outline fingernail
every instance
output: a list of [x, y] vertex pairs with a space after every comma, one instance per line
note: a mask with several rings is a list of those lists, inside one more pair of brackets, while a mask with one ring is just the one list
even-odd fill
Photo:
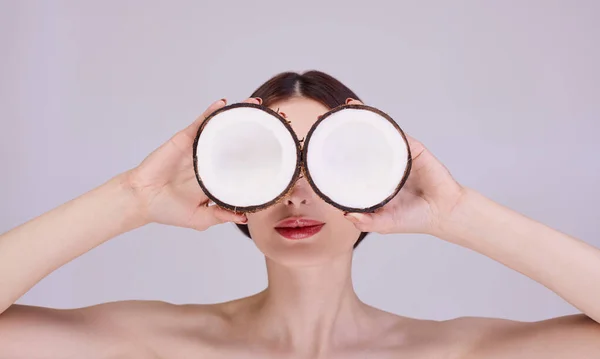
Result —
[[259, 103], [260, 104], [264, 103], [263, 102], [262, 98], [258, 97], [255, 97], [255, 98]]
[[227, 104], [227, 102], [226, 98], [221, 98], [223, 99], [218, 100], [224, 103], [225, 104]]
[[245, 216], [244, 216], [240, 218], [240, 222], [242, 223], [246, 223], [248, 222], [248, 218]]
[[347, 98], [345, 102], [347, 104], [354, 99], [350, 98]]

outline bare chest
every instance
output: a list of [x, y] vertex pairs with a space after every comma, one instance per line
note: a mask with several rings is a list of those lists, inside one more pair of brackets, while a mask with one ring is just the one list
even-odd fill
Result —
[[[436, 345], [432, 346], [406, 347], [399, 346], [381, 347], [377, 345], [353, 348], [326, 353], [313, 353], [306, 351], [293, 351], [270, 348], [260, 345], [255, 345], [247, 343], [236, 343], [229, 340], [218, 341], [214, 340], [201, 342], [190, 340], [178, 340], [174, 341], [166, 341], [155, 346], [152, 350], [155, 359], [187, 358], [192, 359], [198, 358], [225, 359], [279, 359], [284, 358], [296, 359], [307, 358], [314, 359], [318, 358], [337, 359], [389, 359], [393, 358], [420, 359], [462, 359], [466, 357], [454, 346], [445, 347]], [[147, 354], [144, 358], [148, 358]]]

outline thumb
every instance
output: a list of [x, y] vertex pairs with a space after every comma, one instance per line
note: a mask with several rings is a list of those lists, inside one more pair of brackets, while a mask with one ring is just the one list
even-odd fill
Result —
[[349, 212], [344, 214], [344, 217], [354, 224], [356, 228], [360, 230], [365, 232], [369, 231], [373, 231], [373, 223], [375, 222], [373, 218], [373, 214], [367, 213], [361, 213]]
[[227, 222], [233, 222], [243, 224], [248, 221], [246, 215], [242, 213], [236, 213], [220, 207], [216, 205], [212, 205], [208, 206], [204, 205], [200, 205], [195, 212], [191, 219], [190, 227], [200, 231], [205, 230], [215, 225]]
[[237, 213], [230, 210], [225, 209], [217, 205], [209, 206], [207, 211], [209, 216], [212, 216], [222, 223], [229, 222], [233, 222], [243, 224], [247, 223], [247, 216], [243, 213]]
[[344, 214], [345, 217], [354, 224], [356, 228], [364, 232], [375, 232], [383, 234], [393, 233], [394, 223], [388, 211], [382, 210], [381, 209], [377, 212], [373, 213], [359, 213], [353, 212]]

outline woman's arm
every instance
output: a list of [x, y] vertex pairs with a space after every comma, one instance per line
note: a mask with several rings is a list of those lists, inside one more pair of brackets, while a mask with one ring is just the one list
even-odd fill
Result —
[[[514, 357], [536, 358], [541, 357], [597, 357], [600, 348], [597, 344], [600, 338], [600, 250], [579, 240], [555, 230], [494, 202], [473, 190], [459, 184], [444, 165], [421, 143], [407, 135], [412, 155], [412, 169], [404, 186], [393, 199], [374, 213], [347, 213], [346, 217], [359, 231], [385, 233], [419, 233], [430, 234], [450, 242], [469, 248], [487, 256], [541, 283], [581, 310], [584, 314], [554, 318], [531, 324], [498, 319], [466, 318], [462, 321], [470, 341], [477, 339], [475, 358]], [[349, 103], [362, 103], [355, 100]]]
[[[16, 300], [40, 280], [59, 267], [115, 236], [151, 222], [191, 228], [201, 231], [219, 223], [230, 222], [244, 223], [246, 215], [232, 212], [216, 206], [207, 206], [208, 198], [197, 184], [192, 161], [192, 145], [199, 126], [210, 113], [225, 105], [225, 101], [216, 101], [190, 125], [176, 134], [147, 157], [140, 165], [113, 178], [102, 185], [0, 236], [0, 358], [35, 358], [78, 357], [95, 358], [132, 357], [132, 353], [140, 353], [147, 349], [130, 336], [140, 337], [141, 333], [153, 326], [147, 321], [161, 308], [171, 308], [158, 303], [149, 305], [135, 301], [125, 303], [117, 302], [82, 308], [63, 310], [31, 306], [13, 305]], [[244, 101], [257, 103], [255, 98]]]
[[38, 282], [57, 268], [113, 237], [143, 225], [144, 221], [140, 214], [138, 200], [127, 185], [125, 173], [113, 178], [102, 185], [26, 223], [19, 226], [0, 236], [0, 309], [0, 314]]
[[91, 358], [105, 358], [128, 353], [129, 347], [124, 332], [111, 323], [116, 323], [111, 314], [115, 306], [111, 304], [69, 310], [27, 306], [13, 304], [16, 300], [40, 280], [59, 267], [111, 238], [145, 224], [138, 209], [139, 203], [126, 183], [126, 174], [120, 174], [102, 185], [0, 236], [0, 358], [24, 358], [77, 357], [84, 355]]
[[600, 250], [582, 241], [560, 232], [503, 206], [468, 188], [463, 188], [463, 194], [452, 211], [440, 221], [439, 226], [432, 234], [440, 238], [476, 251], [493, 259], [535, 280], [553, 291], [600, 324]]
[[[191, 124], [174, 135], [165, 143], [144, 159], [140, 165], [113, 178], [102, 185], [0, 236], [0, 314], [35, 284], [55, 269], [108, 240], [118, 235], [148, 223], [153, 222], [202, 230], [216, 224], [232, 221], [244, 223], [245, 216], [214, 206], [207, 207], [208, 199], [198, 185], [192, 164], [192, 148], [196, 133], [202, 122], [213, 112], [227, 104], [225, 99], [213, 103]], [[250, 98], [243, 101], [255, 103], [259, 100]]]
[[[600, 250], [582, 241], [562, 233], [494, 202], [473, 190], [459, 184], [444, 165], [421, 143], [412, 137], [407, 136], [412, 156], [412, 169], [404, 186], [392, 200], [374, 213], [352, 213], [345, 215], [360, 231], [386, 233], [425, 233], [474, 250], [506, 265], [537, 281], [552, 290], [600, 324]], [[354, 100], [349, 103], [362, 103]]]

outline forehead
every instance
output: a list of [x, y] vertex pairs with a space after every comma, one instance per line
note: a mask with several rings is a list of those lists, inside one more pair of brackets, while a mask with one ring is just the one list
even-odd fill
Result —
[[303, 97], [294, 97], [289, 99], [284, 100], [273, 103], [268, 107], [276, 111], [283, 112], [286, 116], [299, 139], [304, 138], [310, 129], [311, 126], [317, 121], [319, 116], [327, 112], [330, 108], [317, 101]]

